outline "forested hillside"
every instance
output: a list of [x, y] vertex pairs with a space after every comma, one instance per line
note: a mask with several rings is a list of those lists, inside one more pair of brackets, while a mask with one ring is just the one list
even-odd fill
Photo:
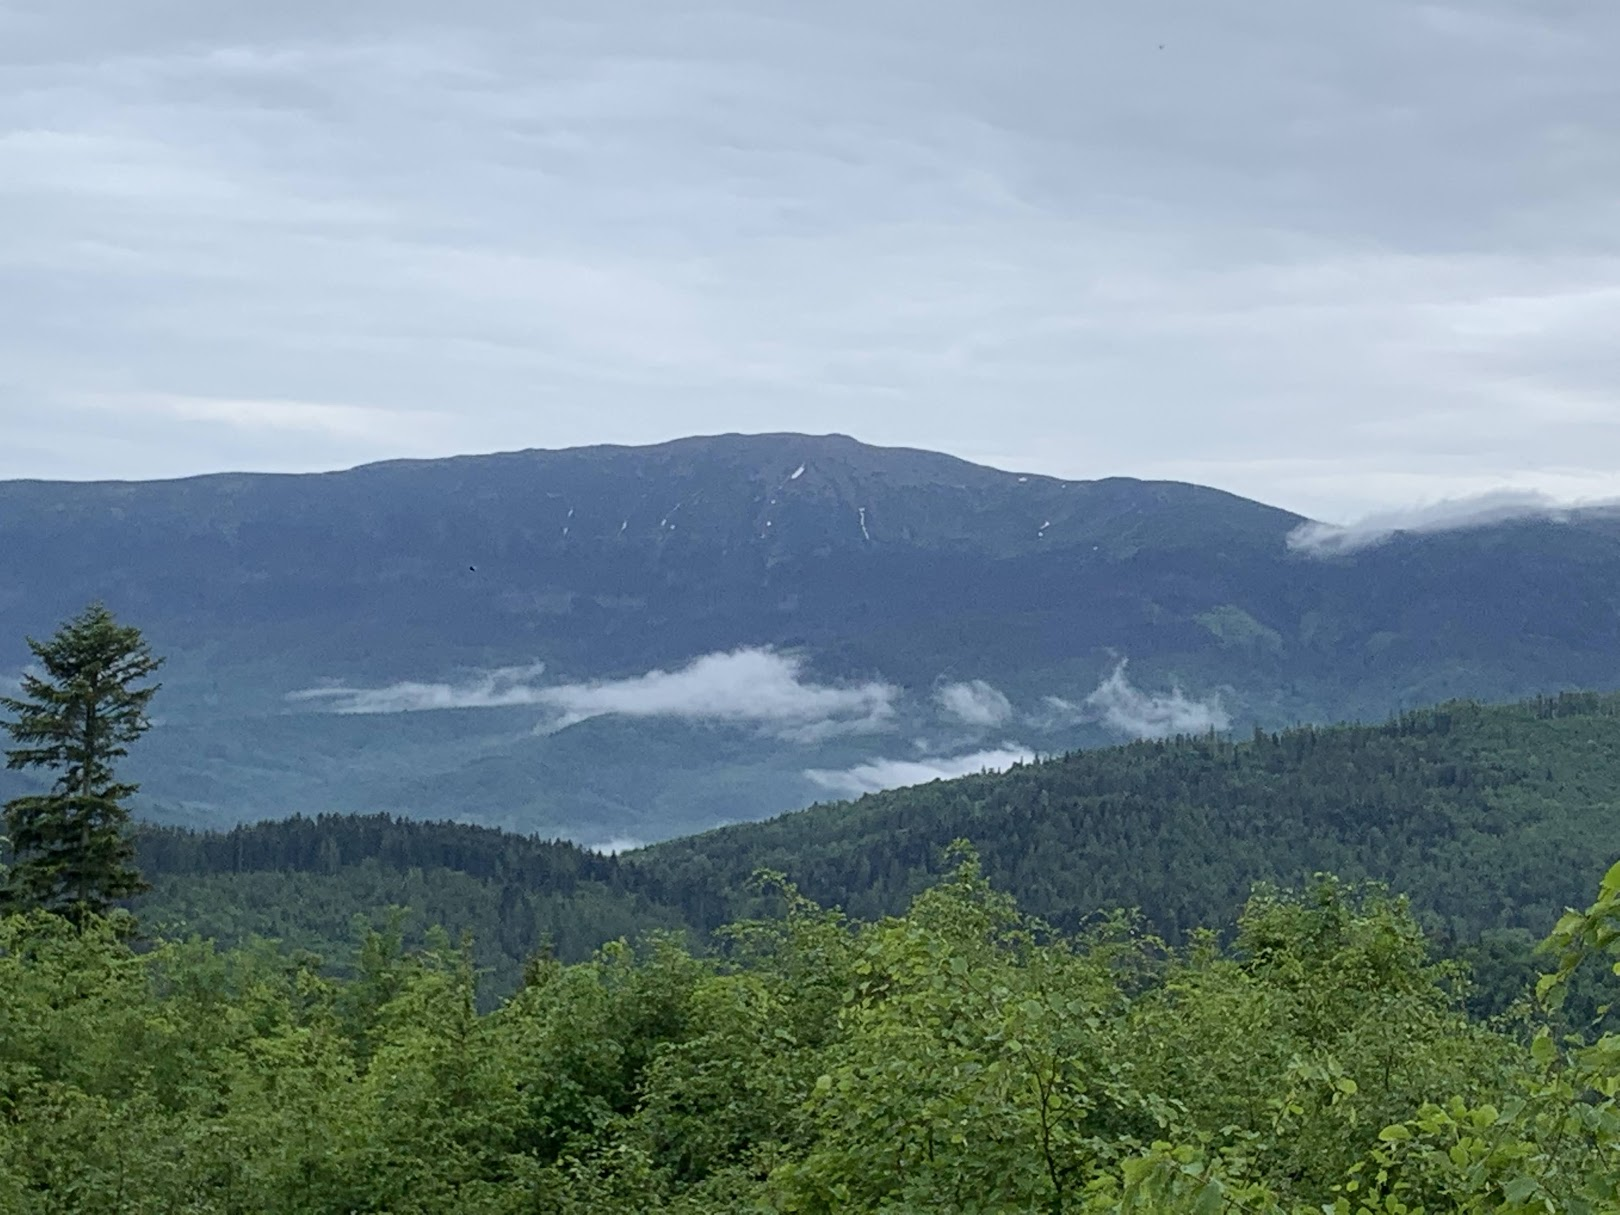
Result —
[[687, 928], [681, 912], [626, 889], [620, 863], [565, 842], [541, 841], [481, 827], [366, 816], [327, 816], [257, 824], [218, 834], [149, 827], [137, 834], [139, 861], [155, 888], [135, 906], [154, 934], [210, 936], [229, 943], [268, 937], [333, 960], [349, 956], [359, 925], [375, 929], [394, 927], [410, 945], [421, 946], [432, 927], [471, 937], [479, 965], [487, 969], [486, 993], [514, 989], [526, 961], [540, 950], [570, 961], [581, 961], [606, 941], [659, 928]]
[[1600, 876], [1620, 844], [1620, 697], [1571, 693], [1504, 707], [1458, 702], [1403, 714], [1381, 726], [1306, 727], [1235, 742], [1209, 737], [1147, 742], [1074, 754], [1010, 771], [905, 789], [675, 841], [626, 857], [639, 889], [682, 906], [700, 923], [713, 917], [704, 890], [730, 890], [760, 866], [783, 869], [811, 896], [864, 916], [895, 911], [939, 872], [943, 844], [965, 837], [981, 848], [988, 877], [1036, 914], [1070, 927], [1098, 907], [1139, 906], [1158, 930], [1174, 935], [1233, 914], [1256, 880], [1294, 884], [1319, 871], [1383, 880], [1411, 894], [1421, 915], [1444, 935], [1469, 936], [1491, 928], [1544, 928]]
[[785, 872], [809, 896], [863, 918], [899, 912], [943, 871], [946, 845], [961, 837], [978, 848], [987, 878], [1032, 913], [1072, 931], [1101, 909], [1140, 908], [1151, 928], [1179, 941], [1196, 925], [1230, 921], [1256, 881], [1298, 886], [1320, 871], [1383, 881], [1411, 896], [1415, 913], [1442, 947], [1478, 959], [1503, 998], [1529, 975], [1528, 947], [1594, 884], [1620, 847], [1620, 697], [1581, 693], [1499, 707], [1460, 702], [1404, 714], [1382, 726], [1307, 727], [1233, 743], [1208, 736], [1074, 753], [995, 775], [938, 782], [725, 829], [613, 858], [481, 828], [366, 818], [301, 819], [242, 828], [220, 835], [149, 829], [140, 838], [141, 864], [157, 888], [138, 907], [152, 925], [235, 940], [260, 934], [339, 957], [351, 939], [355, 916], [380, 925], [390, 904], [413, 909], [402, 927], [414, 941], [429, 923], [471, 933], [494, 990], [511, 990], [527, 957], [540, 948], [577, 961], [604, 940], [653, 926], [690, 928], [699, 944], [710, 930], [757, 907], [748, 879], [761, 867]]

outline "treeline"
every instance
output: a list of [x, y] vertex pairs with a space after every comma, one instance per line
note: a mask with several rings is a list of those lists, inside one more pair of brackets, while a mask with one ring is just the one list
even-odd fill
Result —
[[581, 881], [606, 881], [618, 872], [613, 860], [565, 841], [518, 836], [490, 828], [451, 823], [419, 821], [379, 814], [298, 816], [279, 821], [238, 826], [226, 832], [202, 832], [177, 828], [143, 827], [137, 839], [139, 863], [148, 875], [187, 875], [270, 871], [334, 874], [346, 866], [372, 861], [392, 870], [449, 868], [475, 878], [517, 883], [542, 893], [568, 893]]
[[1620, 1212], [1620, 1039], [1582, 1035], [1555, 1011], [1565, 979], [1620, 948], [1620, 865], [1586, 914], [1566, 916], [1554, 936], [1544, 1011], [1525, 1004], [1491, 1025], [1461, 1010], [1465, 980], [1452, 964], [1434, 962], [1405, 902], [1322, 878], [1299, 894], [1258, 891], [1231, 933], [1195, 932], [1171, 947], [1127, 915], [1100, 916], [1080, 934], [1062, 934], [1022, 914], [959, 850], [953, 869], [899, 917], [856, 923], [766, 878], [773, 916], [728, 927], [704, 957], [657, 937], [571, 965], [536, 957], [511, 998], [480, 1015], [473, 961], [441, 935], [417, 952], [386, 933], [366, 933], [343, 979], [303, 955], [163, 941], [132, 949], [110, 922], [38, 913], [0, 917], [0, 1209], [18, 1215], [248, 1215], [619, 1215], [623, 1212], [1054, 1212], [1082, 1215]]
[[356, 925], [398, 931], [407, 945], [421, 948], [435, 927], [470, 939], [487, 998], [515, 989], [526, 961], [539, 954], [580, 962], [608, 940], [687, 926], [679, 913], [625, 887], [625, 873], [615, 860], [569, 843], [518, 836], [483, 827], [376, 816], [329, 815], [239, 826], [223, 834], [144, 825], [134, 834], [137, 861], [153, 890], [134, 904], [148, 930], [160, 935], [212, 937], [228, 944], [270, 938], [335, 961], [348, 955]]

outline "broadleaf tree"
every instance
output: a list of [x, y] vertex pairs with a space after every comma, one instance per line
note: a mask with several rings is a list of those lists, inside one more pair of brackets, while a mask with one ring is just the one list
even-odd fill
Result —
[[161, 665], [136, 627], [121, 625], [104, 605], [95, 602], [44, 641], [27, 640], [37, 667], [23, 676], [18, 697], [0, 697], [0, 707], [13, 716], [3, 724], [15, 744], [6, 754], [9, 770], [42, 769], [56, 776], [48, 792], [17, 797], [4, 805], [4, 817], [15, 859], [5, 886], [7, 901], [16, 907], [45, 909], [79, 921], [147, 888], [134, 864], [127, 802], [138, 786], [118, 779], [113, 765], [151, 724], [146, 710], [159, 685], [145, 682]]

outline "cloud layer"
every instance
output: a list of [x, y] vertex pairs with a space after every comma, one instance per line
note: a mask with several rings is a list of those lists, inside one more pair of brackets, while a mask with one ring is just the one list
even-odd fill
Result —
[[136, 15], [128, 0], [59, 0], [0, 13], [0, 476], [150, 476], [238, 467], [304, 469], [433, 452], [663, 439], [683, 433], [757, 429], [764, 399], [774, 428], [847, 432], [876, 442], [927, 443], [982, 461], [1073, 477], [1131, 473], [1214, 483], [1325, 518], [1504, 483], [1582, 498], [1620, 493], [1613, 334], [1620, 325], [1620, 161], [1611, 154], [1620, 96], [1607, 49], [1620, 42], [1620, 5], [1515, 3], [1283, 5], [1259, 22], [1227, 6], [1084, 5], [1035, 0], [1011, 23], [997, 6], [962, 0], [919, 6], [771, 0], [557, 6], [486, 0], [439, 6], [371, 0], [250, 6], [173, 0]]
[[613, 836], [597, 842], [582, 844], [587, 850], [604, 855], [612, 856], [645, 847], [647, 842], [638, 838], [629, 836]]
[[441, 710], [532, 706], [543, 703], [547, 689], [533, 683], [546, 670], [543, 662], [531, 665], [508, 667], [477, 673], [460, 683], [403, 681], [377, 688], [362, 688], [334, 685], [301, 690], [288, 694], [290, 702], [314, 704], [335, 713], [364, 715]]
[[939, 688], [935, 695], [936, 704], [948, 716], [966, 726], [983, 729], [990, 729], [1003, 725], [1013, 717], [1013, 708], [1006, 696], [983, 679], [966, 682], [952, 683]]
[[[289, 693], [288, 701], [339, 714], [376, 715], [430, 711], [530, 707], [542, 710], [541, 732], [552, 732], [597, 717], [659, 718], [732, 724], [759, 728], [781, 739], [808, 744], [843, 735], [883, 732], [893, 727], [903, 703], [902, 689], [882, 680], [820, 684], [807, 676], [803, 658], [766, 648], [744, 648], [702, 656], [675, 670], [656, 670], [628, 678], [548, 684], [542, 681], [544, 664], [505, 667], [474, 674], [460, 681], [403, 681], [375, 688], [330, 685]], [[1020, 714], [1005, 695], [984, 680], [945, 684], [936, 690], [932, 700], [941, 720], [958, 736], [983, 737], [1017, 719], [1044, 730], [1091, 723], [1135, 739], [1227, 729], [1231, 721], [1218, 698], [1194, 699], [1175, 686], [1165, 693], [1149, 693], [1130, 683], [1123, 661], [1081, 702], [1048, 695], [1039, 713]], [[852, 776], [818, 770], [811, 779], [840, 789], [909, 774], [921, 780], [978, 769], [981, 758], [1026, 753], [1010, 744], [968, 754], [915, 760], [880, 760], [849, 770]]]
[[1592, 502], [1580, 504], [1562, 503], [1542, 492], [1517, 490], [1501, 490], [1399, 511], [1378, 512], [1346, 526], [1314, 522], [1301, 525], [1287, 536], [1289, 549], [1318, 557], [1345, 555], [1374, 546], [1400, 533], [1430, 533], [1463, 530], [1518, 520], [1541, 519], [1564, 521], [1577, 509], [1615, 509], [1620, 501]]
[[380, 688], [322, 687], [294, 693], [290, 699], [347, 714], [380, 714], [431, 710], [531, 706], [550, 710], [543, 728], [554, 730], [597, 717], [665, 718], [756, 726], [781, 737], [806, 742], [839, 734], [877, 731], [887, 727], [899, 690], [879, 681], [838, 685], [816, 683], [806, 678], [801, 658], [767, 649], [747, 648], [702, 656], [676, 671], [655, 670], [632, 678], [547, 685], [537, 682], [543, 666], [505, 668], [480, 674], [462, 683], [399, 683]]
[[893, 759], [877, 759], [839, 770], [809, 769], [803, 774], [819, 787], [842, 797], [857, 797], [866, 793], [954, 778], [986, 771], [997, 772], [1034, 759], [1033, 753], [1015, 743], [962, 755], [930, 757], [909, 760]]
[[1079, 704], [1057, 697], [1045, 698], [1049, 721], [1099, 722], [1116, 733], [1132, 739], [1161, 738], [1229, 729], [1231, 719], [1216, 696], [1200, 700], [1189, 697], [1177, 686], [1167, 693], [1153, 694], [1136, 687], [1126, 677], [1126, 663], [1122, 661], [1098, 687]]

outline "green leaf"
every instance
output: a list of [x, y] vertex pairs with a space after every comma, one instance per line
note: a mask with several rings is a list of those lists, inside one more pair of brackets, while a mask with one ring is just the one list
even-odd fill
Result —
[[1503, 1193], [1509, 1202], [1516, 1204], [1522, 1204], [1541, 1189], [1540, 1184], [1535, 1178], [1523, 1175], [1519, 1175], [1503, 1186]]
[[1550, 1064], [1558, 1055], [1557, 1049], [1548, 1031], [1542, 1029], [1531, 1042], [1531, 1055], [1536, 1062], [1544, 1066]]

